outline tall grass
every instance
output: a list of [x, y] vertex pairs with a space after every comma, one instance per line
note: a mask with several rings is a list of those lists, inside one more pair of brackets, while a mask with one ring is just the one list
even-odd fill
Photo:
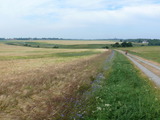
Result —
[[117, 52], [115, 60], [114, 59], [112, 68], [109, 73], [106, 73], [106, 78], [101, 85], [101, 86], [97, 91], [93, 93], [93, 95], [89, 100], [87, 103], [88, 106], [85, 112], [86, 112], [85, 116], [81, 117], [81, 119], [88, 120], [156, 120], [160, 119], [160, 95], [156, 94], [160, 91], [159, 90], [154, 88], [153, 87], [148, 81], [148, 79], [141, 76], [140, 77], [140, 72], [133, 66], [129, 60], [122, 55], [118, 53]]

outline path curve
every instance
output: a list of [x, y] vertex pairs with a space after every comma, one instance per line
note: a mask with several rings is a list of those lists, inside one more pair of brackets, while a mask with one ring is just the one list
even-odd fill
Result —
[[148, 69], [138, 62], [136, 61], [139, 60], [139, 61], [151, 66], [156, 69], [160, 71], [160, 66], [158, 66], [154, 64], [144, 60], [140, 59], [140, 58], [130, 54], [126, 55], [124, 54], [126, 53], [120, 50], [116, 50], [119, 52], [123, 54], [131, 60], [143, 73], [147, 75], [150, 79], [151, 80], [158, 86], [160, 87], [160, 77]]

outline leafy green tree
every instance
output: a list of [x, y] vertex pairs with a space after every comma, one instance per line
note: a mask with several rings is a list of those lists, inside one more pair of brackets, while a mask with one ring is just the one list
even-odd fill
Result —
[[124, 42], [120, 45], [123, 47], [133, 47], [132, 43], [130, 42]]
[[122, 47], [127, 47], [127, 42], [124, 42], [122, 43], [121, 44]]
[[111, 46], [114, 47], [120, 47], [122, 46], [118, 43], [120, 42], [116, 42], [116, 43]]

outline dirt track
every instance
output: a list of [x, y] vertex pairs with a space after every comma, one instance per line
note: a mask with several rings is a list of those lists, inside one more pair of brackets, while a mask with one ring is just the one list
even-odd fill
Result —
[[122, 51], [118, 50], [117, 51], [123, 54], [130, 59], [140, 70], [150, 78], [150, 80], [154, 81], [154, 83], [158, 86], [160, 86], [160, 66], [151, 62], [150, 62], [147, 60], [146, 60], [143, 58], [130, 54], [125, 55], [126, 54]]

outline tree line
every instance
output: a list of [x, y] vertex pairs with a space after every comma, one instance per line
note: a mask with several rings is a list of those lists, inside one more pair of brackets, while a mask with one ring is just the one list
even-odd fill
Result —
[[148, 42], [148, 46], [160, 46], [160, 39], [128, 39], [124, 40], [120, 40], [120, 42], [125, 42], [123, 41], [128, 42], [142, 43], [145, 41], [147, 44]]
[[110, 45], [113, 47], [133, 47], [133, 44], [131, 42], [127, 42], [125, 41], [120, 44], [119, 42], [115, 42], [117, 43]]
[[160, 46], [160, 40], [150, 40], [148, 44], [150, 46]]

